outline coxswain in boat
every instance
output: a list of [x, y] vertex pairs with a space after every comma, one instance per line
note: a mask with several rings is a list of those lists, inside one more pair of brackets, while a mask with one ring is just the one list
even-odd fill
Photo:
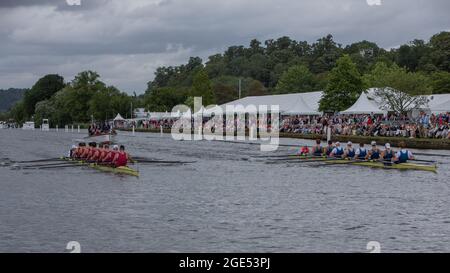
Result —
[[330, 156], [330, 155], [332, 152], [334, 148], [333, 142], [330, 140], [329, 139], [327, 147], [323, 150], [325, 150], [325, 154], [326, 156]]
[[68, 157], [71, 158], [75, 158], [78, 147], [76, 145], [72, 145], [71, 149], [69, 151]]
[[355, 150], [352, 145], [352, 143], [350, 140], [347, 144], [347, 146], [344, 152], [343, 158], [353, 159], [355, 156]]
[[305, 145], [304, 147], [303, 145], [298, 154], [298, 155], [303, 156], [308, 156], [310, 152], [308, 147]]
[[382, 151], [382, 155], [381, 155], [384, 161], [388, 161], [391, 162], [395, 155], [393, 150], [391, 148], [390, 143], [386, 143], [385, 145], [385, 149], [386, 150]]
[[400, 150], [395, 154], [394, 161], [396, 163], [405, 163], [409, 160], [413, 160], [414, 158], [412, 152], [406, 149], [406, 143], [402, 141], [402, 142], [399, 143]]
[[324, 149], [321, 145], [321, 141], [320, 139], [316, 139], [316, 143], [312, 148], [312, 155], [315, 156], [322, 156], [324, 153]]
[[371, 144], [372, 147], [371, 148], [369, 151], [369, 154], [368, 159], [373, 160], [379, 160], [381, 156], [381, 152], [379, 148], [377, 148], [377, 145], [375, 141], [372, 141]]
[[125, 147], [122, 145], [121, 144], [119, 151], [115, 156], [112, 162], [113, 163], [115, 167], [120, 167], [127, 166], [127, 163], [132, 160], [131, 159], [131, 158], [127, 152], [125, 152]]
[[339, 157], [339, 158], [343, 156], [344, 154], [344, 149], [340, 146], [340, 142], [336, 142], [335, 145], [335, 146], [331, 153], [330, 152], [330, 157]]
[[364, 143], [361, 142], [359, 145], [359, 148], [356, 150], [355, 155], [355, 159], [364, 160], [365, 160], [368, 154], [367, 149], [363, 146], [365, 146]]

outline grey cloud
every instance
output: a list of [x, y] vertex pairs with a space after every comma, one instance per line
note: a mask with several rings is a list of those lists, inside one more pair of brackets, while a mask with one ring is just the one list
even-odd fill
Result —
[[[157, 66], [184, 63], [190, 55], [205, 57], [212, 53], [218, 53], [228, 46], [239, 44], [247, 45], [252, 38], [263, 40], [287, 35], [293, 39], [312, 41], [331, 33], [339, 43], [346, 44], [363, 40], [373, 41], [384, 47], [397, 46], [416, 38], [425, 39], [438, 32], [450, 29], [450, 1], [446, 0], [382, 0], [382, 6], [368, 6], [365, 0], [306, 0], [302, 1], [288, 0], [249, 0], [245, 1], [235, 0], [222, 1], [204, 0], [136, 0], [132, 1], [114, 0], [83, 0], [80, 7], [67, 6], [64, 0], [30, 1], [0, 1], [0, 60], [9, 59], [0, 63], [0, 89], [15, 83], [6, 78], [16, 79], [18, 87], [30, 84], [28, 75], [22, 83], [19, 74], [32, 73], [37, 76], [60, 69], [68, 75], [93, 67], [106, 79], [113, 79], [119, 88], [131, 90], [144, 90], [146, 82], [152, 78], [152, 72]], [[145, 71], [146, 79], [136, 70], [135, 66], [153, 70]], [[121, 74], [128, 75], [128, 79], [117, 80]], [[145, 56], [140, 59], [132, 56]]]

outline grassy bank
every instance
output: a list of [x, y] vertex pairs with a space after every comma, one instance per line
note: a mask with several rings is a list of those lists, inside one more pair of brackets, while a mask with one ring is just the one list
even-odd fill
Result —
[[[392, 137], [379, 137], [357, 136], [332, 136], [332, 140], [335, 141], [346, 142], [350, 141], [356, 144], [362, 142], [369, 145], [371, 141], [376, 141], [380, 146], [388, 142], [393, 146], [397, 146], [402, 141], [406, 142], [408, 148], [425, 149], [433, 149], [450, 150], [450, 140], [446, 139], [422, 139], [414, 138]], [[311, 140], [319, 138], [325, 140], [327, 139], [321, 135], [306, 135], [290, 133], [280, 133], [280, 137], [283, 138], [312, 139]], [[160, 133], [160, 129], [135, 129], [135, 132]], [[164, 129], [163, 132], [166, 133], [171, 133], [171, 129]], [[125, 131], [133, 131], [130, 129], [119, 129]]]

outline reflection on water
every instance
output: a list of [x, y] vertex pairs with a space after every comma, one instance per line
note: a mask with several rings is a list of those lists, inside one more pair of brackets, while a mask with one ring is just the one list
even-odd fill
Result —
[[[0, 166], [0, 252], [67, 252], [66, 246], [69, 241], [80, 242], [83, 252], [176, 252], [180, 251], [197, 252], [367, 252], [366, 245], [369, 241], [380, 241], [382, 252], [437, 251], [450, 251], [450, 238], [449, 189], [448, 182], [450, 158], [425, 158], [443, 161], [437, 173], [414, 171], [382, 170], [353, 166], [314, 167], [310, 165], [293, 163], [267, 164], [251, 155], [262, 155], [257, 145], [202, 141], [198, 142], [176, 141], [158, 134], [138, 134], [134, 137], [122, 134], [117, 137], [135, 155], [168, 160], [196, 160], [194, 164], [169, 166], [147, 165], [137, 166], [142, 174], [140, 178], [113, 175], [81, 167], [43, 170], [13, 170]], [[27, 160], [56, 157], [65, 154], [73, 139], [78, 139], [81, 135], [58, 132], [26, 132], [18, 130], [0, 130], [1, 147], [0, 158]], [[284, 140], [284, 144], [312, 143], [304, 140]], [[275, 153], [284, 154], [293, 149], [285, 146]]]

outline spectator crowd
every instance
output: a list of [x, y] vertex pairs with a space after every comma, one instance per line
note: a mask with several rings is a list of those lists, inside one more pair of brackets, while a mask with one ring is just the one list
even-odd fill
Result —
[[322, 116], [287, 116], [282, 119], [280, 128], [280, 132], [296, 133], [301, 134], [325, 134], [328, 127], [333, 135], [347, 135], [370, 136], [402, 137], [417, 138], [443, 138], [450, 139], [449, 123], [450, 121], [450, 113], [432, 114], [427, 114], [422, 111], [418, 117], [414, 118], [403, 115], [393, 114], [385, 115], [336, 115], [330, 116], [326, 115]]

